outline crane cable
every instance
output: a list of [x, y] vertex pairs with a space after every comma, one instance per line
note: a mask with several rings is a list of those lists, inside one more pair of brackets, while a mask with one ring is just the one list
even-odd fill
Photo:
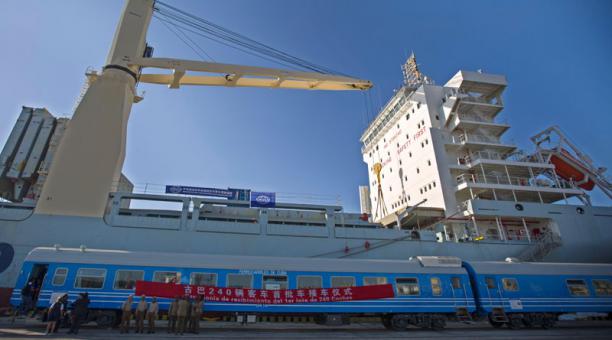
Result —
[[250, 54], [278, 63], [287, 64], [306, 70], [324, 74], [328, 74], [332, 73], [347, 76], [341, 73], [307, 61], [259, 42], [192, 14], [160, 1], [156, 1], [156, 5], [154, 9], [156, 13], [155, 17], [166, 22], [173, 22], [176, 26], [214, 41]]

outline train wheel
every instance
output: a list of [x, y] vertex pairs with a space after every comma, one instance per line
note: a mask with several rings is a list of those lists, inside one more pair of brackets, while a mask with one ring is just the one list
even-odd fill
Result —
[[382, 323], [385, 328], [390, 330], [392, 329], [391, 320], [391, 316], [382, 316], [381, 319]]
[[516, 317], [511, 317], [508, 323], [508, 327], [511, 329], [520, 329], [523, 323], [522, 318]]
[[504, 324], [504, 322], [494, 321], [491, 315], [489, 315], [488, 320], [492, 327], [497, 328], [501, 328]]
[[550, 317], [545, 317], [542, 321], [542, 328], [546, 329], [550, 329], [550, 328], [554, 327], [555, 323], [556, 320], [554, 318]]
[[103, 311], [98, 314], [95, 320], [98, 326], [103, 327], [113, 327], [115, 324], [117, 320], [116, 314], [114, 312], [110, 311]]
[[405, 316], [401, 315], [394, 315], [391, 319], [391, 329], [395, 331], [401, 331], [406, 330], [409, 324], [408, 320]]
[[431, 328], [435, 330], [440, 330], [446, 327], [446, 320], [443, 318], [434, 318], [431, 323]]

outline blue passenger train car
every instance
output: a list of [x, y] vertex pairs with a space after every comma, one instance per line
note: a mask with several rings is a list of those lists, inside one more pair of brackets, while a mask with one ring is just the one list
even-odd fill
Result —
[[[26, 257], [11, 300], [12, 305], [18, 305], [20, 301], [19, 289], [29, 282], [40, 280], [41, 286], [36, 307], [46, 308], [56, 296], [67, 293], [71, 302], [82, 292], [88, 292], [94, 317], [99, 324], [112, 324], [118, 317], [117, 313], [127, 296], [134, 293], [134, 287], [137, 280], [191, 284], [209, 286], [262, 289], [291, 289], [349, 287], [382, 284], [392, 284], [395, 294], [394, 298], [337, 302], [290, 304], [250, 304], [211, 302], [205, 304], [205, 313], [228, 313], [314, 315], [324, 320], [326, 316], [380, 315], [386, 328], [404, 329], [410, 324], [422, 327], [442, 328], [449, 317], [467, 318], [476, 311], [476, 303], [468, 274], [458, 258], [420, 257], [408, 260], [359, 260], [351, 259], [255, 257], [119, 251], [108, 250], [52, 248], [36, 248]], [[160, 299], [160, 310], [167, 310], [170, 299]]]
[[470, 274], [479, 310], [486, 314], [494, 328], [506, 324], [513, 328], [536, 325], [549, 327], [553, 325], [558, 315], [564, 313], [592, 312], [607, 313], [612, 312], [612, 265], [606, 264], [544, 263], [509, 262], [472, 262], [463, 264]]

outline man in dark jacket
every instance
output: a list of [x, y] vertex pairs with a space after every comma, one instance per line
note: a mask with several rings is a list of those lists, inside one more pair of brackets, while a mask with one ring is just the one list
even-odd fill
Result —
[[86, 321], [88, 314], [88, 307], [89, 301], [87, 293], [81, 293], [79, 297], [72, 305], [73, 308], [71, 316], [71, 326], [70, 330], [67, 334], [78, 334], [79, 329], [82, 322]]

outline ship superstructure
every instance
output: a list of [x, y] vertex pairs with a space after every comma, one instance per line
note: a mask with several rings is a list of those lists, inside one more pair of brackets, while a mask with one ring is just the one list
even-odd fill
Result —
[[[508, 82], [503, 75], [461, 70], [442, 86], [436, 85], [420, 72], [413, 53], [402, 68], [404, 72], [404, 86], [397, 91], [367, 128], [361, 139], [363, 158], [369, 169], [369, 198], [373, 220], [392, 228], [418, 230], [435, 230], [440, 238], [451, 241], [486, 240], [517, 240], [547, 242], [546, 252], [560, 246], [562, 236], [557, 224], [549, 216], [555, 202], [568, 203], [572, 197], [577, 197], [589, 204], [585, 189], [592, 190], [596, 180], [604, 192], [609, 192], [610, 185], [602, 174], [605, 169], [586, 170], [591, 166], [573, 158], [565, 148], [566, 157], [575, 161], [573, 168], [564, 172], [559, 170], [560, 162], [555, 162], [559, 149], [545, 150], [538, 146], [536, 153], [527, 154], [505, 140], [504, 135], [509, 128], [508, 124], [499, 120], [498, 116], [504, 107], [502, 96]], [[525, 212], [525, 206], [536, 207], [541, 213]], [[585, 208], [576, 208], [576, 214], [582, 215]], [[578, 174], [567, 175], [572, 169]], [[574, 147], [574, 154], [581, 153]], [[537, 257], [546, 256], [540, 252]]]

